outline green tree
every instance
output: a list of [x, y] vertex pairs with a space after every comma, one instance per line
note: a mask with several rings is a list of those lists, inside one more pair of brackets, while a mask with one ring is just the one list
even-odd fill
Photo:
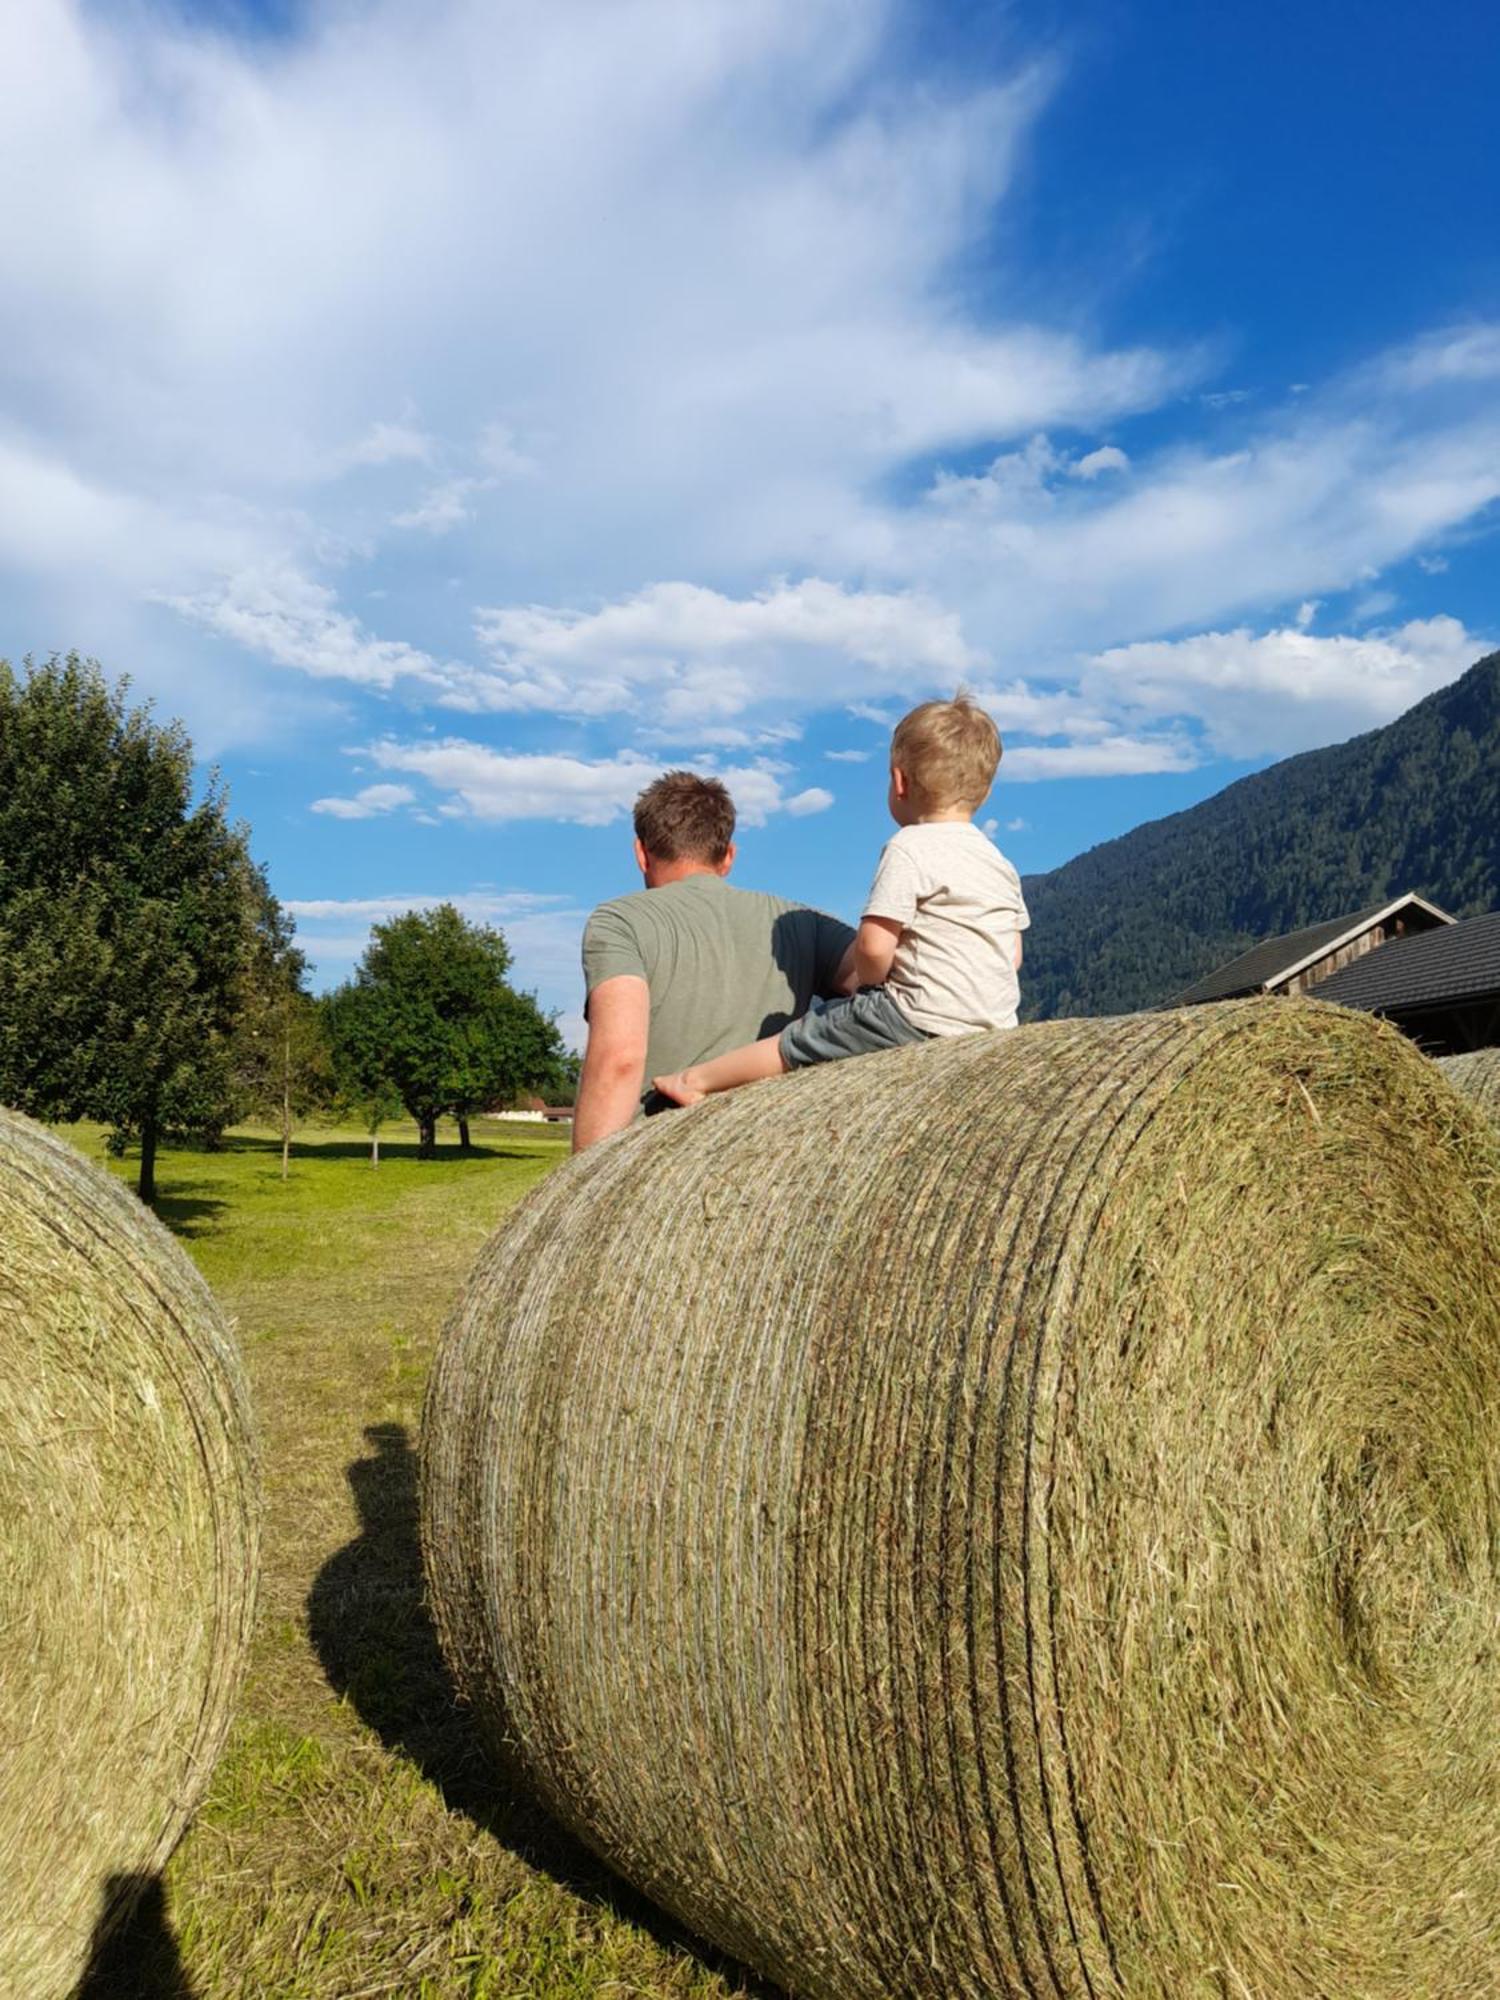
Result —
[[164, 1128], [199, 1129], [220, 1114], [228, 1071], [227, 1050], [251, 950], [251, 864], [244, 829], [232, 826], [216, 779], [194, 804], [192, 748], [180, 723], [157, 724], [148, 707], [127, 708], [127, 682], [110, 686], [97, 664], [72, 654], [17, 672], [0, 660], [0, 1098], [43, 1118], [95, 1117], [140, 1140], [139, 1193], [154, 1200], [156, 1147]]
[[327, 995], [319, 1005], [331, 1056], [339, 1112], [356, 1118], [371, 1140], [371, 1168], [379, 1166], [379, 1135], [382, 1126], [402, 1111], [402, 1101], [386, 1072], [381, 1020], [381, 996], [375, 987], [351, 981]]
[[[530, 996], [516, 993], [505, 980], [512, 958], [501, 932], [466, 922], [450, 903], [428, 911], [412, 911], [376, 927], [352, 986], [365, 997], [353, 1002], [335, 995], [330, 1012], [332, 1022], [352, 1021], [366, 1081], [376, 1075], [394, 1089], [418, 1127], [420, 1153], [430, 1157], [435, 1145], [437, 1117], [448, 1112], [458, 1117], [465, 1145], [469, 1115], [491, 1102], [549, 1079], [562, 1049], [556, 1027]], [[342, 1059], [347, 1073], [354, 1058], [346, 1045]]]

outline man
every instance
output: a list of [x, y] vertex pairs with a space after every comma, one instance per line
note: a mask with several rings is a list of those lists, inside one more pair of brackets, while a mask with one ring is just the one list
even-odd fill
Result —
[[573, 1124], [573, 1149], [578, 1152], [628, 1125], [641, 1110], [645, 1079], [705, 1060], [781, 1029], [818, 999], [838, 996], [852, 980], [853, 929], [832, 917], [771, 895], [732, 888], [726, 879], [734, 862], [735, 806], [722, 782], [676, 770], [653, 781], [636, 800], [634, 852], [646, 889], [600, 905], [586, 925], [583, 947], [588, 1034]]

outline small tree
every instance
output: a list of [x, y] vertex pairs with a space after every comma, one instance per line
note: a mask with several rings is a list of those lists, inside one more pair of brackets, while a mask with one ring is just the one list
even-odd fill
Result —
[[245, 919], [253, 870], [243, 829], [229, 825], [224, 794], [214, 779], [194, 804], [192, 748], [180, 724], [156, 724], [148, 708], [127, 708], [125, 681], [112, 688], [97, 665], [72, 655], [16, 672], [0, 661], [0, 1098], [45, 1119], [95, 1117], [140, 1140], [139, 1192], [154, 1200], [157, 1139], [165, 1128], [197, 1129], [220, 1115], [228, 1071], [226, 1048], [241, 1002], [251, 938]]
[[382, 1125], [399, 1114], [403, 1106], [398, 1092], [386, 1076], [380, 1022], [380, 999], [374, 988], [351, 981], [325, 997], [320, 1010], [330, 1049], [339, 1109], [356, 1118], [371, 1139], [371, 1168], [379, 1167], [379, 1135]]
[[281, 1178], [288, 1178], [291, 1140], [297, 1124], [314, 1110], [331, 1103], [336, 1092], [331, 1054], [322, 1016], [312, 998], [295, 987], [285, 987], [261, 1008], [251, 1035], [258, 1046], [258, 1070], [249, 1105], [276, 1124], [282, 1143]]
[[352, 984], [360, 999], [331, 998], [331, 1019], [350, 1023], [334, 1032], [367, 1085], [375, 1076], [395, 1091], [418, 1126], [420, 1154], [429, 1158], [435, 1147], [437, 1118], [446, 1111], [459, 1116], [465, 1144], [467, 1119], [474, 1110], [549, 1077], [561, 1048], [556, 1028], [529, 996], [515, 993], [504, 979], [512, 960], [503, 936], [491, 928], [467, 923], [451, 903], [426, 911], [413, 911], [377, 926]]

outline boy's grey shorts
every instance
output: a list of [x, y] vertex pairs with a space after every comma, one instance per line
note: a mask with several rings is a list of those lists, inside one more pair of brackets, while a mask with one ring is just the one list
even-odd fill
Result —
[[790, 1069], [886, 1050], [931, 1038], [908, 1021], [884, 987], [868, 987], [847, 998], [816, 1002], [810, 1012], [789, 1024], [780, 1035], [779, 1048], [783, 1059]]

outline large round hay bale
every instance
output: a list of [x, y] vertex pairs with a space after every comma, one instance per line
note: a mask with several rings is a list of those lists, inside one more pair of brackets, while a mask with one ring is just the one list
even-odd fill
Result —
[[1500, 1991], [1500, 1269], [1494, 1137], [1401, 1037], [1354, 1012], [1280, 999], [1169, 1015], [1052, 1024], [838, 1064], [653, 1121], [557, 1172], [490, 1242], [447, 1332], [426, 1411], [423, 1538], [446, 1653], [480, 1717], [563, 1822], [686, 1924], [799, 1993], [839, 2000], [1238, 1996], [1240, 2000], [1471, 2000]]
[[1500, 1048], [1490, 1048], [1440, 1059], [1440, 1066], [1451, 1084], [1472, 1100], [1493, 1119], [1500, 1123]]
[[255, 1466], [239, 1363], [217, 1306], [185, 1256], [133, 1196], [70, 1148], [19, 1116], [0, 1112], [0, 1993], [36, 2000], [71, 1994], [95, 1945], [169, 1856], [202, 1794], [228, 1723], [251, 1620], [257, 1553]]

